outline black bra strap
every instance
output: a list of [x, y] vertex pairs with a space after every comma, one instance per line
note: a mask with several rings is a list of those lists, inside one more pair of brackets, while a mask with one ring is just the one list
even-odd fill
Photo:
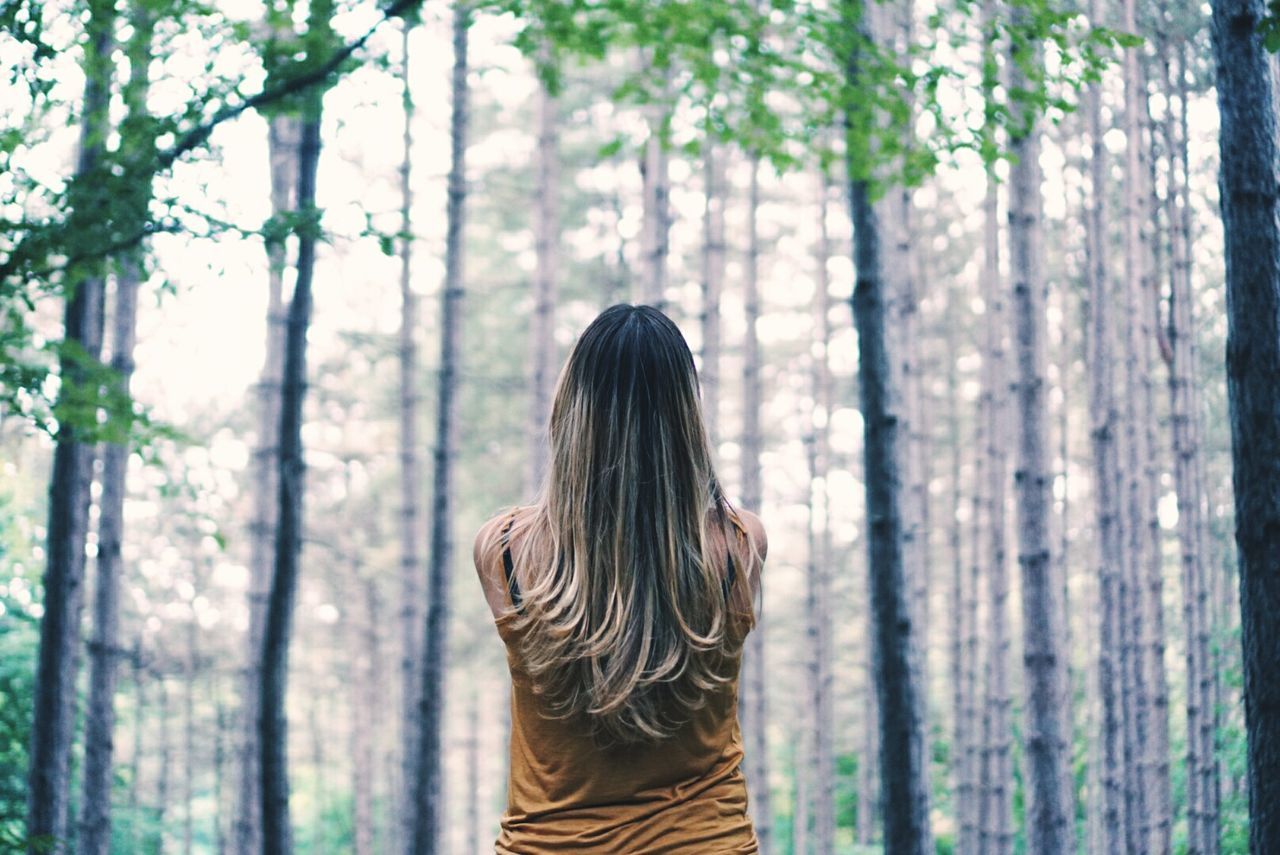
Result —
[[726, 577], [722, 582], [722, 586], [725, 602], [728, 603], [730, 596], [736, 577], [736, 567], [731, 554], [726, 551], [727, 565], [728, 571]]
[[517, 580], [514, 573], [514, 563], [510, 549], [509, 540], [510, 531], [515, 518], [514, 513], [504, 526], [501, 532], [501, 541], [503, 548], [502, 554], [505, 577], [512, 603], [518, 612], [523, 612], [522, 605], [522, 598]]

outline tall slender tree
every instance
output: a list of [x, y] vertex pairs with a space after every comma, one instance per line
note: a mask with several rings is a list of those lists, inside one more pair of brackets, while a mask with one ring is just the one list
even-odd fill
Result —
[[[1062, 591], [1053, 581], [1050, 536], [1051, 503], [1044, 387], [1046, 334], [1040, 246], [1041, 177], [1037, 121], [1025, 102], [1014, 100], [1009, 146], [1012, 157], [1009, 209], [1014, 348], [1017, 457], [1014, 474], [1021, 578], [1025, 707], [1026, 717], [1027, 849], [1045, 855], [1074, 851], [1073, 797], [1070, 755], [1071, 718], [1061, 606], [1054, 604]], [[1030, 72], [1042, 63], [1038, 42], [1025, 38], [1012, 41], [1008, 66], [1011, 91], [1027, 90]], [[1029, 11], [1016, 4], [1010, 12], [1014, 26], [1027, 26]]]
[[[1084, 96], [1086, 127], [1090, 142], [1089, 170], [1090, 194], [1085, 216], [1086, 252], [1086, 278], [1089, 290], [1089, 407], [1092, 415], [1091, 442], [1096, 500], [1097, 552], [1100, 607], [1097, 677], [1101, 704], [1101, 829], [1107, 850], [1120, 852], [1126, 839], [1122, 787], [1124, 736], [1119, 696], [1120, 681], [1119, 642], [1121, 615], [1118, 593], [1122, 543], [1117, 487], [1119, 461], [1117, 443], [1119, 416], [1115, 390], [1114, 337], [1107, 260], [1106, 204], [1107, 200], [1107, 154], [1102, 138], [1100, 83], [1088, 86]], [[1090, 0], [1089, 13], [1090, 21], [1097, 21], [1098, 0]]]
[[464, 0], [456, 0], [453, 10], [452, 33], [454, 60], [451, 79], [452, 103], [450, 126], [451, 164], [447, 182], [445, 269], [441, 311], [441, 345], [437, 393], [427, 608], [419, 716], [421, 731], [417, 741], [417, 758], [414, 788], [415, 818], [409, 850], [413, 855], [434, 855], [444, 847], [445, 813], [443, 738], [453, 550], [453, 473], [457, 441], [457, 401], [464, 288], [466, 177], [466, 152], [469, 136], [468, 37], [471, 20], [470, 5]]
[[828, 262], [833, 251], [827, 225], [830, 190], [829, 181], [824, 173], [819, 183], [818, 230], [815, 287], [813, 309], [818, 340], [812, 353], [811, 384], [813, 404], [809, 439], [809, 541], [806, 583], [806, 632], [809, 649], [808, 669], [812, 736], [804, 740], [811, 752], [814, 851], [820, 855], [832, 855], [835, 850], [835, 761], [831, 625], [831, 555], [828, 477], [830, 453], [828, 435], [833, 393], [828, 359], [831, 336]]
[[726, 201], [725, 160], [728, 150], [717, 146], [711, 138], [703, 141], [703, 185], [704, 201], [703, 224], [703, 243], [701, 261], [702, 292], [700, 381], [704, 420], [708, 434], [714, 444], [718, 444], [720, 433], [719, 411], [720, 393], [721, 320], [720, 313], [726, 252], [724, 214]]
[[[401, 310], [398, 349], [399, 386], [399, 441], [400, 521], [400, 677], [403, 709], [400, 725], [405, 747], [413, 745], [417, 719], [417, 678], [420, 672], [421, 608], [423, 588], [421, 498], [422, 485], [419, 452], [419, 421], [421, 405], [418, 345], [418, 299], [413, 287], [413, 157], [415, 108], [410, 73], [412, 22], [407, 17], [402, 26], [400, 84], [404, 124], [400, 170], [401, 223], [400, 228], [400, 288]], [[408, 783], [414, 779], [414, 753], [411, 748], [403, 752], [401, 767], [402, 795], [398, 806], [401, 840], [407, 840], [412, 832], [412, 810]]]
[[1217, 89], [1220, 117], [1220, 196], [1224, 227], [1228, 332], [1227, 349], [1227, 385], [1231, 424], [1236, 546], [1238, 551], [1246, 729], [1248, 737], [1249, 834], [1252, 851], [1270, 852], [1280, 840], [1280, 683], [1274, 679], [1274, 666], [1280, 646], [1280, 621], [1276, 621], [1275, 604], [1280, 602], [1280, 388], [1275, 379], [1280, 376], [1280, 222], [1277, 218], [1275, 84], [1259, 30], [1266, 9], [1260, 0], [1213, 0], [1212, 35], [1217, 68]]
[[[30, 852], [66, 852], [70, 777], [70, 759], [73, 741], [87, 534], [95, 452], [89, 424], [81, 424], [86, 403], [97, 399], [87, 371], [99, 357], [102, 349], [104, 272], [100, 260], [80, 269], [67, 280], [63, 318], [64, 340], [59, 359], [58, 422], [50, 483], [43, 607], [35, 681], [35, 699], [30, 742], [26, 833]], [[76, 172], [68, 191], [72, 207], [72, 230], [80, 220], [86, 229], [110, 202], [104, 194], [101, 171], [107, 167], [105, 150], [110, 129], [108, 112], [113, 71], [113, 33], [116, 22], [115, 4], [99, 0], [89, 4], [84, 55], [85, 86]]]
[[[117, 441], [103, 445], [98, 544], [94, 598], [94, 633], [90, 648], [90, 679], [84, 738], [85, 751], [78, 851], [90, 855], [105, 855], [110, 850], [116, 689], [119, 659], [119, 594], [127, 472], [130, 450], [127, 441]], [[122, 92], [127, 114], [121, 123], [121, 146], [129, 156], [143, 162], [155, 147], [148, 129], [146, 99], [151, 50], [152, 15], [145, 3], [133, 3], [129, 11], [132, 34], [126, 47], [131, 75]], [[118, 392], [128, 397], [134, 365], [138, 289], [144, 276], [141, 260], [136, 250], [118, 259], [113, 310], [111, 366]], [[144, 179], [144, 186], [128, 199], [134, 217], [142, 219], [150, 198], [149, 183]]]
[[546, 467], [549, 452], [546, 434], [556, 369], [556, 348], [554, 335], [560, 236], [560, 166], [558, 100], [545, 81], [541, 81], [537, 100], [538, 122], [535, 213], [534, 221], [536, 261], [533, 283], [533, 310], [530, 349], [530, 364], [532, 372], [528, 426], [529, 466], [526, 482], [526, 493], [531, 496], [539, 487]]
[[[744, 298], [745, 326], [743, 343], [742, 500], [744, 509], [760, 513], [763, 498], [760, 465], [762, 443], [761, 414], [762, 381], [757, 325], [760, 315], [759, 274], [760, 247], [758, 217], [760, 202], [760, 157], [753, 155], [749, 158], [750, 172], [748, 198], [748, 241], [744, 280]], [[772, 806], [766, 733], [767, 712], [766, 705], [765, 619], [762, 614], [747, 640], [744, 655], [745, 684], [740, 701], [743, 733], [747, 744], [747, 779], [753, 810], [753, 817], [761, 853], [773, 852]]]
[[[922, 855], [933, 850], [926, 790], [922, 782], [929, 770], [920, 710], [924, 701], [912, 667], [920, 627], [914, 623], [903, 565], [899, 436], [900, 397], [894, 386], [893, 357], [886, 346], [887, 298], [882, 270], [880, 229], [872, 195], [872, 159], [867, 128], [879, 118], [848, 97], [845, 114], [850, 205], [856, 277], [852, 303], [859, 344], [859, 382], [864, 428], [864, 454], [874, 660], [880, 729], [879, 759], [885, 846], [889, 851]], [[871, 40], [865, 2], [846, 0], [841, 7], [847, 42], [846, 86], [849, 94], [868, 84], [867, 63]]]
[[[258, 707], [263, 632], [273, 567], [278, 507], [279, 432], [286, 317], [284, 283], [287, 261], [286, 243], [279, 230], [271, 229], [264, 239], [267, 258], [267, 299], [265, 356], [255, 389], [256, 438], [252, 461], [250, 543], [250, 571], [248, 648], [241, 703], [241, 729], [238, 744], [239, 779], [234, 824], [235, 851], [244, 855], [260, 851], [262, 828], [260, 782], [259, 712]], [[280, 221], [294, 209], [298, 176], [299, 117], [285, 111], [270, 116], [268, 124], [268, 147], [271, 216]], [[274, 38], [290, 38], [282, 23], [267, 22]]]
[[[275, 534], [275, 559], [263, 630], [258, 707], [259, 719], [260, 796], [262, 815], [262, 852], [266, 855], [288, 855], [292, 850], [287, 763], [287, 719], [285, 709], [289, 649], [303, 535], [304, 457], [302, 439], [303, 408], [306, 386], [306, 344], [312, 309], [312, 284], [320, 225], [316, 202], [316, 184], [321, 145], [322, 105], [325, 87], [316, 85], [303, 94], [298, 154], [297, 207], [299, 221], [295, 281], [287, 318], [280, 407], [277, 527]], [[308, 15], [308, 46], [314, 51], [330, 50], [332, 3], [327, 0], [314, 1]]]

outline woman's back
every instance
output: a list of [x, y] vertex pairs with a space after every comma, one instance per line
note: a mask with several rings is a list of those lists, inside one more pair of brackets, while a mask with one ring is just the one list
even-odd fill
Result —
[[524, 855], [570, 852], [637, 855], [644, 853], [756, 853], [741, 765], [742, 742], [735, 709], [743, 642], [750, 629], [765, 545], [758, 519], [736, 517], [715, 474], [714, 452], [703, 422], [695, 362], [684, 338], [671, 320], [653, 307], [618, 305], [604, 311], [579, 336], [557, 383], [548, 426], [549, 463], [539, 494], [529, 509], [490, 522], [476, 538], [476, 564], [507, 652], [513, 686], [509, 802], [496, 850]]
[[733, 521], [738, 535], [727, 542], [716, 534], [709, 538], [718, 554], [726, 555], [726, 593], [730, 622], [724, 672], [733, 678], [710, 693], [688, 721], [667, 739], [652, 743], [601, 745], [591, 737], [591, 727], [584, 714], [556, 717], [536, 690], [521, 657], [521, 637], [528, 627], [517, 625], [519, 592], [528, 587], [537, 568], [516, 567], [503, 531], [515, 520], [513, 514], [490, 521], [476, 538], [476, 565], [506, 648], [512, 681], [510, 759], [507, 806], [495, 852], [527, 854], [569, 852], [616, 853], [755, 853], [759, 849], [747, 810], [747, 791], [741, 767], [743, 748], [737, 713], [737, 687], [743, 640], [753, 624], [751, 607], [756, 580], [763, 550], [763, 533], [755, 517]]

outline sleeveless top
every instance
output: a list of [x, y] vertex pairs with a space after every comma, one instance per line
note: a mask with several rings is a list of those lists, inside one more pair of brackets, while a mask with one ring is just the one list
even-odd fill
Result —
[[[507, 803], [495, 849], [496, 855], [557, 855], [561, 853], [592, 853], [602, 855], [754, 855], [760, 851], [748, 810], [746, 782], [741, 768], [743, 745], [737, 714], [738, 678], [743, 640], [754, 624], [754, 615], [729, 609], [731, 648], [729, 663], [733, 679], [719, 688], [679, 731], [665, 741], [642, 745], [597, 747], [582, 716], [556, 719], [543, 714], [545, 703], [532, 691], [530, 677], [521, 664], [518, 642], [521, 632], [511, 626], [522, 605], [508, 541], [513, 515], [502, 529], [503, 565], [513, 611], [494, 619], [506, 649], [512, 682], [510, 756]], [[732, 556], [728, 556], [724, 591], [727, 600], [737, 577]]]

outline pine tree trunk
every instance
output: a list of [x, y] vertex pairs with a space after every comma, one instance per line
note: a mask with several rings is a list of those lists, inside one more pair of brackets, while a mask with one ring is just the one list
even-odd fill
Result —
[[[1146, 81], [1136, 48], [1129, 48], [1124, 56], [1126, 158], [1125, 162], [1126, 292], [1129, 304], [1127, 350], [1130, 453], [1134, 468], [1130, 471], [1131, 529], [1135, 615], [1141, 619], [1135, 660], [1139, 683], [1137, 762], [1142, 807], [1139, 844], [1142, 851], [1156, 853], [1170, 851], [1171, 797], [1168, 769], [1168, 696], [1164, 660], [1163, 594], [1163, 542], [1158, 520], [1159, 473], [1155, 462], [1162, 457], [1154, 439], [1155, 410], [1153, 389], [1156, 306], [1155, 289], [1150, 176], [1143, 132], [1148, 109]], [[1124, 26], [1137, 33], [1136, 0], [1124, 0]]]
[[410, 851], [415, 855], [433, 855], [442, 850], [446, 818], [442, 742], [445, 719], [445, 678], [448, 660], [448, 635], [453, 557], [453, 471], [457, 439], [457, 402], [464, 288], [464, 252], [466, 184], [465, 156], [468, 139], [468, 34], [471, 12], [466, 2], [455, 2], [452, 22], [454, 61], [452, 73], [451, 158], [447, 195], [446, 268], [441, 312], [441, 345], [436, 422], [426, 623], [419, 714], [421, 723], [414, 789], [415, 819]]
[[157, 781], [155, 815], [156, 841], [154, 850], [158, 855], [162, 855], [166, 850], [166, 833], [169, 802], [170, 779], [172, 768], [172, 751], [171, 719], [169, 705], [169, 692], [166, 679], [163, 674], [157, 674], [157, 688], [159, 696], [158, 710], [160, 725], [158, 756], [159, 771]]
[[704, 200], [702, 266], [703, 305], [701, 319], [702, 341], [700, 375], [703, 416], [706, 429], [714, 447], [718, 447], [720, 435], [719, 414], [721, 333], [720, 305], [726, 254], [724, 212], [726, 197], [725, 166], [724, 158], [728, 154], [719, 150], [712, 139], [704, 140], [703, 162]]
[[[95, 453], [95, 445], [79, 440], [85, 426], [62, 423], [58, 424], [49, 492], [47, 535], [47, 563], [42, 583], [44, 594], [34, 692], [34, 708], [30, 741], [26, 832], [29, 851], [58, 855], [68, 850], [68, 808], [70, 796], [70, 758], [75, 735], [76, 683], [80, 657], [80, 625], [84, 594], [85, 551]], [[90, 6], [85, 53], [85, 85], [78, 159], [70, 193], [80, 217], [96, 217], [104, 202], [96, 196], [94, 173], [102, 169], [109, 122], [108, 107], [112, 70], [111, 57], [115, 14], [113, 5], [97, 3]], [[103, 274], [99, 269], [76, 281], [67, 281], [63, 322], [65, 340], [93, 361], [100, 357], [103, 332]], [[62, 399], [86, 378], [74, 355], [68, 353], [59, 359]]]
[[821, 353], [814, 359], [812, 380], [815, 409], [823, 415], [813, 423], [810, 514], [809, 624], [807, 628], [811, 646], [810, 668], [813, 718], [813, 838], [816, 855], [834, 855], [836, 824], [835, 803], [835, 762], [831, 622], [832, 585], [831, 580], [832, 556], [830, 537], [830, 510], [827, 477], [831, 467], [828, 435], [833, 396], [828, 353], [831, 339], [828, 263], [832, 253], [827, 227], [829, 185], [825, 175], [820, 183], [819, 232], [815, 302], [816, 325]]
[[[760, 355], [756, 327], [760, 314], [760, 301], [758, 283], [760, 249], [757, 218], [759, 205], [759, 158], [753, 155], [750, 159], [750, 184], [748, 200], [748, 247], [744, 279], [745, 328], [743, 346], [742, 506], [749, 511], [759, 514], [762, 503], [760, 461], [762, 442], [760, 415], [762, 391]], [[739, 709], [746, 748], [746, 773], [753, 820], [761, 851], [765, 855], [773, 852], [773, 822], [766, 729], [767, 715], [765, 698], [766, 684], [765, 642], [766, 620], [762, 614], [746, 641], [743, 663], [745, 678]]]
[[353, 672], [350, 680], [352, 783], [352, 819], [354, 855], [372, 855], [375, 851], [373, 782], [374, 770], [374, 737], [376, 726], [373, 707], [380, 688], [373, 676], [374, 664], [379, 657], [378, 628], [381, 616], [378, 602], [376, 583], [357, 566], [352, 569], [360, 590], [350, 592], [350, 598], [363, 600], [363, 621], [351, 623], [351, 649], [354, 653], [350, 667]]
[[1224, 228], [1228, 325], [1227, 368], [1231, 426], [1236, 540], [1239, 564], [1245, 712], [1249, 756], [1248, 771], [1251, 850], [1271, 852], [1280, 840], [1280, 683], [1275, 678], [1275, 652], [1280, 649], [1280, 625], [1274, 610], [1280, 599], [1280, 388], [1275, 379], [1280, 376], [1280, 229], [1277, 222], [1276, 125], [1272, 75], [1266, 51], [1256, 31], [1265, 9], [1260, 0], [1214, 0], [1212, 30], [1220, 117], [1220, 194]]
[[196, 663], [196, 625], [193, 613], [187, 620], [185, 631], [186, 648], [183, 663], [183, 676], [185, 684], [183, 688], [183, 740], [183, 850], [184, 855], [192, 855], [194, 840], [193, 798], [194, 794], [194, 772], [198, 764], [195, 757], [194, 696], [197, 684], [195, 679]]
[[[79, 854], [104, 855], [110, 851], [115, 713], [114, 707], [119, 657], [119, 584], [124, 523], [123, 514], [130, 450], [127, 443], [112, 443], [104, 445], [94, 600], [94, 637], [90, 645], [90, 682], [85, 724]], [[118, 261], [113, 312], [112, 367], [119, 391], [127, 396], [134, 367], [133, 353], [136, 337], [137, 293], [143, 275], [138, 258], [129, 254]], [[123, 95], [129, 113], [122, 123], [122, 146], [134, 153], [147, 153], [152, 146], [141, 126], [146, 120], [147, 77], [143, 73], [131, 77]], [[140, 3], [131, 9], [133, 36], [127, 48], [132, 69], [148, 69], [150, 57], [150, 17]], [[146, 206], [150, 193], [139, 193], [132, 206]]]
[[[1098, 677], [1102, 710], [1102, 827], [1107, 851], [1121, 851], [1127, 838], [1122, 782], [1124, 747], [1123, 719], [1120, 702], [1120, 607], [1118, 595], [1122, 537], [1119, 507], [1117, 434], [1120, 426], [1115, 391], [1111, 289], [1107, 274], [1106, 187], [1106, 150], [1102, 140], [1100, 88], [1096, 83], [1085, 90], [1086, 122], [1091, 148], [1089, 164], [1091, 187], [1089, 207], [1085, 217], [1090, 316], [1089, 343], [1089, 408], [1092, 414], [1091, 436], [1097, 513], [1098, 572], [1100, 605]], [[1090, 4], [1090, 19], [1096, 19], [1096, 0]]]
[[1008, 320], [1005, 307], [1004, 282], [1000, 272], [998, 220], [998, 186], [993, 167], [989, 167], [984, 207], [984, 257], [982, 273], [985, 314], [984, 345], [980, 394], [986, 444], [983, 469], [986, 480], [983, 490], [987, 548], [985, 563], [987, 570], [987, 615], [982, 775], [983, 800], [981, 837], [984, 852], [1004, 855], [1014, 850], [1013, 801], [1014, 795], [1012, 693], [1009, 683], [1010, 657], [1008, 527], [1006, 510], [1009, 491], [1008, 447], [1013, 440], [1009, 415], [1009, 389], [1012, 379], [1007, 364], [1005, 339]]
[[398, 348], [399, 375], [400, 557], [400, 683], [402, 698], [401, 740], [406, 749], [401, 756], [398, 816], [401, 845], [410, 838], [413, 812], [407, 783], [414, 779], [412, 744], [417, 727], [417, 678], [420, 672], [420, 640], [423, 566], [421, 553], [422, 531], [420, 500], [422, 486], [419, 453], [419, 416], [421, 405], [417, 336], [418, 318], [418, 299], [413, 288], [413, 203], [412, 172], [414, 104], [410, 79], [410, 47], [412, 27], [406, 19], [402, 32], [401, 94], [404, 123], [400, 172], [401, 217], [400, 278], [401, 313]]
[[[296, 278], [287, 318], [279, 422], [278, 502], [274, 566], [263, 629], [259, 698], [259, 752], [263, 855], [288, 855], [292, 850], [287, 763], [287, 723], [285, 710], [289, 649], [303, 535], [303, 502], [305, 467], [302, 441], [303, 405], [306, 387], [306, 342], [312, 307], [312, 284], [320, 220], [315, 207], [317, 170], [321, 146], [321, 117], [323, 90], [316, 88], [305, 95], [298, 153], [297, 209], [302, 220], [298, 233]], [[309, 29], [317, 44], [327, 44], [331, 2], [315, 2], [309, 13]]]
[[644, 272], [639, 302], [653, 306], [663, 311], [667, 309], [665, 294], [668, 272], [670, 216], [669, 203], [670, 186], [669, 173], [669, 156], [664, 139], [666, 118], [663, 111], [671, 80], [671, 71], [669, 67], [657, 73], [652, 67], [651, 58], [645, 57], [643, 61], [650, 75], [662, 74], [662, 99], [650, 104], [647, 112], [648, 136], [645, 143], [641, 165], [643, 191], [642, 260]]
[[[1203, 634], [1206, 550], [1203, 540], [1207, 495], [1199, 467], [1203, 430], [1195, 391], [1198, 372], [1195, 313], [1192, 298], [1189, 246], [1181, 217], [1189, 204], [1183, 179], [1186, 169], [1183, 151], [1185, 140], [1180, 138], [1172, 107], [1164, 112], [1164, 143], [1169, 156], [1169, 187], [1166, 202], [1170, 251], [1168, 337], [1170, 344], [1169, 384], [1175, 491], [1177, 496], [1186, 673], [1186, 749], [1187, 855], [1216, 852], [1217, 831], [1208, 824], [1208, 802], [1199, 771], [1213, 761], [1212, 744], [1203, 744], [1201, 722], [1210, 712], [1201, 708], [1201, 686], [1208, 668], [1199, 642]], [[1164, 72], [1164, 92], [1172, 105], [1174, 95], [1182, 95], [1171, 82], [1167, 40], [1159, 38], [1160, 61]], [[1179, 113], [1185, 117], [1185, 102], [1180, 102]]]
[[533, 284], [533, 312], [530, 349], [530, 364], [532, 368], [531, 394], [528, 421], [529, 467], [526, 483], [526, 494], [531, 497], [539, 489], [547, 464], [549, 450], [547, 434], [557, 365], [554, 333], [560, 235], [559, 190], [560, 164], [557, 101], [544, 83], [539, 89], [538, 108], [537, 177], [535, 229], [536, 266]]
[[[859, 345], [859, 384], [864, 427], [864, 452], [873, 644], [880, 730], [879, 762], [885, 845], [889, 852], [920, 855], [934, 851], [924, 779], [929, 771], [923, 728], [923, 686], [917, 684], [915, 667], [920, 627], [915, 623], [904, 566], [899, 421], [901, 414], [900, 390], [894, 388], [894, 357], [886, 345], [888, 296], [882, 272], [880, 228], [864, 174], [870, 163], [870, 152], [850, 150], [848, 156], [850, 205], [856, 278], [852, 304]], [[866, 4], [855, 1], [846, 3], [846, 25], [858, 32], [847, 63], [847, 85], [854, 91], [863, 84], [861, 64], [865, 59], [863, 43], [870, 43]], [[848, 131], [861, 117], [846, 116]]]
[[[283, 281], [287, 261], [285, 241], [273, 238], [265, 241], [268, 264], [267, 324], [264, 362], [256, 388], [256, 443], [252, 463], [252, 521], [250, 527], [250, 579], [248, 649], [242, 695], [241, 730], [238, 751], [239, 780], [234, 825], [235, 851], [240, 855], [257, 855], [262, 845], [258, 692], [260, 684], [263, 630], [272, 574], [277, 516], [281, 391], [287, 318], [283, 297]], [[275, 219], [293, 210], [298, 174], [299, 121], [296, 116], [280, 115], [272, 117], [268, 125], [271, 212]]]
[[[1010, 268], [1013, 279], [1013, 336], [1016, 369], [1017, 459], [1014, 475], [1022, 594], [1024, 681], [1026, 718], [1027, 850], [1046, 855], [1074, 851], [1070, 736], [1070, 710], [1060, 605], [1055, 603], [1061, 593], [1053, 578], [1049, 527], [1052, 508], [1045, 419], [1045, 317], [1039, 241], [1041, 200], [1038, 131], [1021, 104], [1015, 108], [1009, 148], [1014, 159], [1010, 172]], [[1027, 78], [1019, 62], [1040, 63], [1038, 49], [1015, 44], [1010, 53], [1010, 86], [1015, 90], [1027, 87]], [[1014, 20], [1025, 19], [1026, 10], [1012, 9]]]
[[142, 749], [143, 743], [145, 699], [142, 658], [143, 654], [140, 638], [135, 638], [132, 654], [131, 669], [133, 692], [133, 707], [132, 740], [129, 773], [128, 803], [130, 820], [129, 825], [130, 834], [129, 839], [130, 851], [138, 851], [140, 843], [139, 838], [139, 801]]

